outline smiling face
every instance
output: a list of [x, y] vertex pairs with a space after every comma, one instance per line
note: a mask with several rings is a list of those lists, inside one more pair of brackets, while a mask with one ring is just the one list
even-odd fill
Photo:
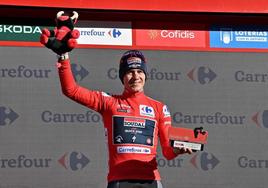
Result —
[[146, 78], [145, 74], [142, 70], [138, 69], [130, 69], [130, 70], [126, 72], [123, 78], [123, 82], [125, 90], [131, 93], [142, 92], [144, 88]]

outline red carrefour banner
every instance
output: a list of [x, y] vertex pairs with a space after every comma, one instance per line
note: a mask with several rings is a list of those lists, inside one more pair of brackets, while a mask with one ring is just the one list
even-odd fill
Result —
[[155, 29], [151, 29], [139, 27], [140, 28], [135, 29], [135, 38], [136, 44], [137, 46], [160, 47], [165, 47], [178, 48], [182, 47], [205, 48], [206, 46], [206, 30], [204, 25], [191, 25], [190, 27], [185, 25], [179, 25], [169, 24], [165, 24], [157, 23], [162, 26], [161, 29], [157, 28]]

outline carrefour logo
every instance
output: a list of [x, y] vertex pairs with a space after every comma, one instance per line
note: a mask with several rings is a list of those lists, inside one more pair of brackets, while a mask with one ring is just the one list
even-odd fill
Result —
[[41, 120], [44, 122], [49, 124], [50, 126], [52, 122], [55, 126], [56, 123], [100, 123], [101, 121], [101, 116], [97, 113], [95, 111], [89, 110], [84, 113], [61, 113], [55, 112], [48, 110], [46, 110], [41, 113]]
[[119, 29], [111, 29], [108, 33], [111, 37], [116, 38], [120, 37], [121, 33], [122, 34]]
[[253, 158], [248, 156], [240, 156], [237, 161], [239, 167], [242, 168], [247, 169], [251, 168], [256, 169], [267, 169], [268, 167], [268, 159]]
[[88, 29], [90, 28], [85, 28], [81, 30], [80, 31], [80, 35], [83, 36], [101, 37], [105, 37], [105, 33], [107, 32], [109, 36], [113, 37], [114, 38], [118, 38], [123, 33], [118, 29], [113, 28], [107, 31], [106, 30], [105, 28], [94, 28]]
[[86, 77], [89, 75], [89, 71], [82, 66], [80, 65], [75, 64], [71, 64], [71, 66], [72, 72], [76, 81], [81, 81]]
[[19, 116], [13, 109], [5, 107], [6, 106], [0, 106], [0, 126], [4, 126], [8, 124], [9, 125], [13, 123]]
[[220, 163], [219, 159], [215, 157], [212, 153], [202, 152], [193, 156], [190, 161], [193, 166], [197, 169], [200, 169], [204, 171], [212, 170]]
[[[174, 71], [164, 72], [159, 70], [155, 68], [153, 68], [149, 70], [147, 75], [147, 79], [150, 80], [155, 81], [153, 80], [159, 81], [163, 80], [172, 81], [178, 81], [182, 79], [182, 75], [180, 71]], [[114, 68], [110, 68], [109, 70], [108, 68], [107, 74], [108, 78], [112, 80], [115, 80], [119, 78], [119, 73], [118, 69]]]
[[[79, 44], [92, 45], [118, 45], [131, 46], [132, 44], [132, 35], [131, 22], [125, 22], [115, 23], [109, 22], [107, 25], [107, 22], [94, 22], [96, 23], [92, 23], [92, 27], [88, 28], [75, 28], [80, 31], [80, 36], [77, 40]], [[103, 25], [104, 27], [98, 27], [99, 25]], [[105, 27], [106, 24], [108, 27]]]
[[188, 72], [187, 76], [193, 81], [199, 83], [203, 85], [208, 84], [214, 80], [217, 76], [217, 74], [211, 69], [207, 67], [202, 66], [200, 67], [194, 68], [190, 71]]
[[165, 158], [157, 156], [156, 160], [159, 167], [179, 168], [180, 168], [189, 163], [196, 169], [205, 171], [209, 171], [213, 170], [218, 166], [220, 162], [218, 158], [214, 155], [212, 153], [204, 152], [198, 152], [197, 154], [193, 155], [193, 157], [189, 160], [191, 161], [186, 161], [185, 158], [180, 158], [178, 157], [174, 159], [170, 160], [166, 160]]
[[265, 73], [257, 72], [249, 72], [241, 70], [239, 70], [235, 72], [234, 77], [236, 81], [241, 82], [258, 83], [264, 83], [268, 82], [268, 74], [264, 72]]
[[60, 165], [64, 167], [65, 169], [69, 169], [73, 171], [81, 170], [87, 166], [90, 161], [88, 157], [86, 157], [83, 153], [74, 151], [70, 153], [66, 152], [58, 161]]
[[45, 157], [39, 158], [35, 158], [29, 157], [23, 154], [16, 157], [10, 158], [5, 158], [1, 157], [0, 160], [0, 168], [4, 169], [7, 168], [43, 168], [47, 168], [51, 167], [52, 159], [50, 158], [43, 158]]
[[9, 68], [0, 68], [0, 77], [3, 78], [15, 78], [32, 79], [30, 78], [39, 79], [48, 79], [51, 75], [52, 71], [49, 69], [44, 69], [28, 67], [24, 65], [18, 65], [17, 67]]
[[257, 112], [252, 115], [252, 119], [255, 124], [259, 127], [261, 127], [268, 128], [268, 110], [264, 110], [264, 111]]
[[215, 125], [244, 125], [246, 120], [246, 116], [242, 115], [233, 115], [227, 114], [220, 112], [216, 112], [209, 114], [189, 114], [181, 112], [175, 112], [172, 116], [174, 123], [181, 124], [196, 124]]
[[140, 105], [139, 107], [140, 111], [140, 115], [152, 117], [155, 117], [154, 109], [152, 107], [144, 105]]

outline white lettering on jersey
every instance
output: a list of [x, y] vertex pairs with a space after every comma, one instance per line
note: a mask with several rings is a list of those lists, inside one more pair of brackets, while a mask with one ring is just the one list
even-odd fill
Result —
[[125, 146], [121, 146], [117, 147], [117, 153], [136, 153], [145, 154], [149, 154], [151, 153], [151, 149], [143, 147], [126, 146]]

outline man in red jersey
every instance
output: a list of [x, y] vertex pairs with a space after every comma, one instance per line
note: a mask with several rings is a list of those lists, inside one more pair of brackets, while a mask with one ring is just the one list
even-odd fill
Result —
[[[106, 188], [162, 188], [161, 180], [157, 165], [156, 159], [158, 139], [159, 137], [163, 155], [166, 159], [170, 160], [181, 154], [187, 153], [192, 154], [191, 149], [183, 148], [178, 148], [174, 149], [169, 145], [168, 130], [171, 126], [171, 118], [170, 113], [166, 105], [149, 97], [144, 94], [144, 87], [147, 76], [147, 64], [145, 58], [141, 52], [137, 50], [132, 50], [125, 52], [121, 58], [119, 68], [119, 77], [124, 86], [124, 92], [120, 95], [110, 95], [102, 91], [91, 90], [83, 87], [77, 84], [73, 76], [68, 53], [75, 47], [75, 40], [78, 36], [71, 35], [75, 22], [67, 16], [63, 16], [61, 11], [60, 16], [62, 22], [57, 22], [57, 28], [53, 30], [44, 29], [40, 37], [40, 42], [58, 55], [58, 70], [62, 91], [67, 97], [100, 113], [102, 116], [108, 142], [109, 162], [109, 171], [107, 177], [108, 184]], [[56, 37], [63, 32], [67, 35], [62, 38]], [[70, 44], [68, 39], [72, 39], [72, 43]], [[77, 12], [75, 19], [79, 18]]]
[[108, 146], [109, 150], [109, 172], [107, 178], [108, 184], [107, 188], [163, 188], [160, 179], [160, 175], [157, 166], [156, 158], [158, 139], [159, 137], [163, 155], [166, 159], [170, 160], [181, 154], [193, 152], [189, 149], [184, 148], [176, 149], [172, 148], [169, 143], [168, 130], [171, 125], [171, 118], [170, 113], [166, 105], [149, 97], [144, 94], [144, 87], [147, 76], [147, 64], [142, 52], [135, 50], [131, 50], [124, 53], [120, 61], [119, 70], [119, 76], [124, 86], [124, 92], [120, 95], [110, 95], [104, 92], [92, 90], [79, 86], [75, 81], [71, 71], [70, 62], [67, 52], [59, 57], [59, 74], [62, 90], [65, 95], [73, 100], [98, 112], [102, 115], [105, 129], [107, 133]]

